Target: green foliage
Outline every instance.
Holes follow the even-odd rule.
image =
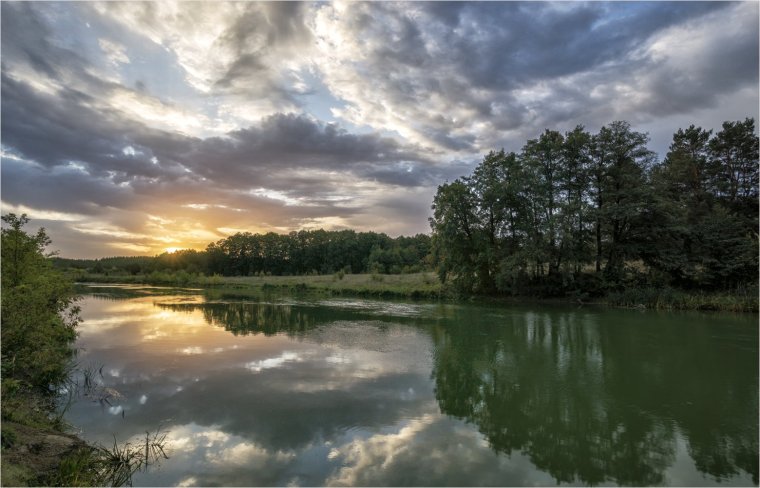
[[[752,119],[748,119],[744,122],[724,123],[723,129],[710,140],[710,132],[694,126],[676,133],[665,161],[654,170],[652,179],[653,195],[646,227],[647,248],[642,251],[642,258],[654,269],[667,273],[674,284],[686,288],[727,289],[756,279],[758,265],[757,246],[757,173],[758,169],[757,140]]]
[[[453,281],[456,288],[468,292],[474,291],[479,261],[483,260],[484,254],[479,253],[480,235],[479,221],[476,212],[476,196],[465,179],[456,181],[439,186],[432,205],[433,216],[430,220],[434,235],[434,254],[439,264],[439,275],[442,282],[446,282],[449,275],[453,275]]]
[[[76,337],[75,328],[79,322],[79,308],[74,305],[75,295],[71,283],[52,267],[44,252],[50,241],[43,228],[32,236],[21,229],[28,221],[25,215],[7,214],[1,218],[7,226],[2,231],[2,369],[3,379],[15,379],[41,392],[53,392],[68,376],[69,361],[74,355],[72,344]]]
[[[692,310],[738,312],[758,312],[758,292],[757,287],[743,287],[725,292],[688,292],[667,286],[658,287],[647,286],[645,287],[630,287],[617,291],[610,292],[606,298],[607,302],[612,305],[633,308],[663,310]]]
[[[617,121],[601,128],[597,134],[591,135],[580,126],[565,134],[547,130],[538,139],[529,140],[520,153],[490,152],[470,175],[439,186],[432,205],[432,253],[441,281],[458,293],[590,297],[620,290],[642,272],[650,283],[687,289],[729,289],[756,281],[758,268],[758,142],[752,118],[741,122],[725,122],[721,131],[711,138],[711,133],[693,126],[676,132],[669,152],[663,164],[655,164],[655,156],[647,147],[648,135],[634,131],[627,122]]]

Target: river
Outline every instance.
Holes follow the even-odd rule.
[[[199,291],[133,286],[89,287],[81,302],[83,319],[78,342],[80,364],[99,371],[98,382],[119,392],[106,402],[83,397],[74,402],[65,416],[86,440],[109,445],[160,428],[167,433],[169,459],[135,476],[135,486],[378,485],[456,486],[517,485],[758,485],[758,315],[672,313],[565,306],[454,304],[267,295],[245,299],[221,296],[208,297]]]

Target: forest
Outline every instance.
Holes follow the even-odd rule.
[[[758,270],[758,139],[752,118],[743,121],[725,122],[717,133],[693,126],[676,131],[665,158],[660,162],[648,147],[648,134],[633,131],[629,123],[617,120],[591,135],[582,125],[564,134],[552,129],[525,143],[521,152],[490,152],[470,175],[440,185],[434,198],[431,222],[434,260],[441,280],[465,293],[554,296],[599,296],[628,288],[673,287],[685,290],[717,291],[757,286]]]
[[[410,237],[401,236],[394,239],[382,233],[370,232],[356,232],[352,230],[329,231],[321,230],[303,230],[286,234],[268,233],[264,234],[238,233],[208,245],[205,251],[183,250],[156,256],[117,257],[88,260],[54,258],[54,262],[58,267],[80,269],[99,274],[148,274],[154,272],[181,271],[211,275],[218,274],[224,276],[283,275],[305,275],[330,274],[338,272],[396,274],[417,272],[430,268],[431,237],[423,234]]]

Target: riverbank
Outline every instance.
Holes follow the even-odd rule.
[[[349,274],[337,273],[330,275],[275,276],[227,277],[217,275],[209,276],[179,272],[177,273],[152,273],[148,275],[119,275],[87,274],[76,276],[78,282],[164,285],[168,286],[193,287],[244,291],[277,290],[297,292],[301,291],[320,292],[332,295],[341,295],[363,297],[423,299],[438,299],[446,297],[446,292],[434,272],[406,274]]]
[[[116,443],[111,447],[105,447],[98,444],[89,444],[76,435],[70,432],[71,428],[63,419],[63,414],[54,396],[40,394],[26,388],[13,388],[14,380],[3,380],[2,424],[2,450],[0,478],[0,486],[132,486],[132,475],[163,459],[169,459],[164,450],[166,443],[166,433],[159,430],[152,433],[146,432],[144,437],[124,443]]]
[[[387,298],[449,300],[455,301],[464,299],[442,284],[434,272],[406,274],[347,274],[339,273],[328,275],[229,277],[219,275],[209,276],[180,272],[174,273],[152,273],[148,275],[100,274],[82,274],[76,277],[79,282],[100,283],[142,284],[202,288],[221,294],[253,295],[263,291],[302,292],[322,293],[330,295],[363,297],[368,298]],[[466,299],[475,300],[522,303],[528,301],[609,306],[623,308],[662,310],[684,310],[742,312],[758,312],[758,290],[756,286],[741,288],[725,292],[685,291],[669,287],[654,287],[628,288],[621,291],[608,292],[605,296],[581,299],[575,296],[546,298],[515,296],[471,296]]]
[[[1,476],[2,486],[55,486],[82,485],[85,480],[81,477],[85,472],[80,472],[77,477],[67,466],[72,465],[72,460],[89,456],[93,449],[77,436],[67,432],[66,426],[56,412],[52,398],[36,394],[26,389],[14,388],[12,380],[6,380],[3,384],[2,425],[2,467]]]

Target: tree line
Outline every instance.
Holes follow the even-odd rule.
[[[573,293],[601,294],[628,286],[675,286],[683,289],[724,290],[758,282],[758,139],[752,118],[743,121],[725,122],[717,133],[694,126],[676,131],[667,154],[661,163],[647,146],[648,134],[634,131],[627,122],[616,121],[591,134],[582,125],[566,133],[548,129],[537,138],[527,141],[520,152],[491,151],[470,175],[440,185],[434,198],[431,219],[433,254],[441,280],[466,293],[533,294],[558,296]]]
[[[139,274],[168,271],[230,276],[330,274],[338,272],[353,273],[406,273],[417,272],[431,268],[431,237],[423,234],[393,238],[383,233],[369,232],[358,232],[351,230],[327,231],[321,229],[280,234],[271,232],[266,234],[238,233],[208,245],[204,251],[182,250],[156,256],[114,257],[90,260],[54,258],[54,262],[60,267],[84,269],[92,273]]]

